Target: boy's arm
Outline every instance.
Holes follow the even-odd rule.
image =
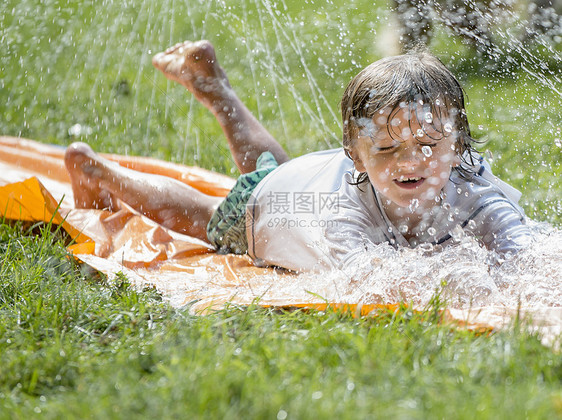
[[[499,199],[483,204],[480,211],[473,219],[475,223],[469,223],[473,228],[469,229],[487,248],[503,255],[512,254],[517,252],[529,246],[532,239],[532,235],[528,226],[525,222],[525,217],[507,200]]]

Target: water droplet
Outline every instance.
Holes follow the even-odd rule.
[[[448,122],[444,124],[444,131],[448,133],[451,133],[453,130],[452,124]]]
[[[323,395],[322,391],[316,391],[312,393],[312,399],[315,400],[321,399],[323,396]]]
[[[423,154],[427,157],[433,156],[432,155],[432,151],[431,147],[426,145],[427,146],[423,146],[422,149],[421,148]]]
[[[421,243],[417,248],[422,251],[426,253],[428,252],[432,252],[434,249],[434,245],[430,243]],[[428,231],[429,233],[429,228]],[[430,229],[432,229],[431,227]]]
[[[427,233],[432,236],[435,236],[437,232],[435,228],[434,227],[430,227],[427,229]]]
[[[420,138],[424,136],[424,131],[422,129],[418,129],[416,132],[416,137]]]
[[[464,235],[464,232],[461,226],[457,224],[451,232],[450,230],[450,234],[453,239],[453,240],[457,241],[457,242],[461,240]]]
[[[74,137],[76,137],[84,135],[84,136],[92,134],[93,131],[91,127],[80,125],[82,124],[75,124],[69,128],[68,131],[69,136]]]
[[[413,212],[419,207],[419,201],[418,199],[414,199],[412,200],[411,201],[409,207],[410,212],[414,213]]]
[[[433,116],[431,112],[427,112],[424,116],[424,119],[426,123],[431,124],[433,121]]]
[[[400,225],[399,227],[399,231],[403,234],[407,233],[408,231],[409,230],[407,225]]]
[[[281,410],[278,411],[277,415],[277,419],[280,420],[285,420],[287,418],[288,414],[286,411],[281,409]]]
[[[559,138],[555,138],[554,142],[557,147],[562,148],[562,140]]]

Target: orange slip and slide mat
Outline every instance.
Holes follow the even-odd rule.
[[[246,305],[256,304],[267,307],[324,309],[328,306],[358,315],[375,314],[379,311],[396,310],[398,302],[384,305],[326,300],[325,296],[332,296],[329,283],[310,293],[306,286],[306,276],[292,274],[280,269],[255,267],[248,256],[234,255],[219,255],[205,242],[169,230],[150,220],[123,204],[121,210],[112,213],[107,211],[75,209],[69,178],[63,163],[64,148],[48,145],[25,139],[0,136],[0,212],[6,219],[29,221],[51,221],[62,226],[75,241],[69,249],[78,259],[110,277],[122,272],[136,287],[155,287],[175,308],[189,304],[192,313],[203,313],[207,310],[221,308],[227,303]],[[225,196],[235,182],[232,178],[199,168],[180,165],[149,158],[102,154],[107,158],[132,169],[172,177],[210,195]],[[520,315],[516,308],[485,307],[468,309],[449,309],[444,312],[444,320],[472,329],[487,330],[512,325],[514,318]],[[562,308],[545,308],[544,313],[532,313],[534,325],[543,331],[549,343],[560,335],[562,323]]]

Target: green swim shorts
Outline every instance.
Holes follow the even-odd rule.
[[[211,218],[207,226],[207,236],[212,245],[216,248],[219,253],[227,253],[246,254],[248,247],[246,232],[246,206],[252,193],[260,181],[274,169],[279,166],[273,155],[269,152],[265,152],[261,154],[256,163],[256,170],[240,176],[232,189],[214,213]]]

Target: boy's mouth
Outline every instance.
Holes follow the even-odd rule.
[[[419,177],[415,177],[409,176],[411,177],[401,177],[398,179],[394,179],[394,183],[400,187],[406,189],[412,189],[416,188],[422,184],[425,180],[425,178]]]

